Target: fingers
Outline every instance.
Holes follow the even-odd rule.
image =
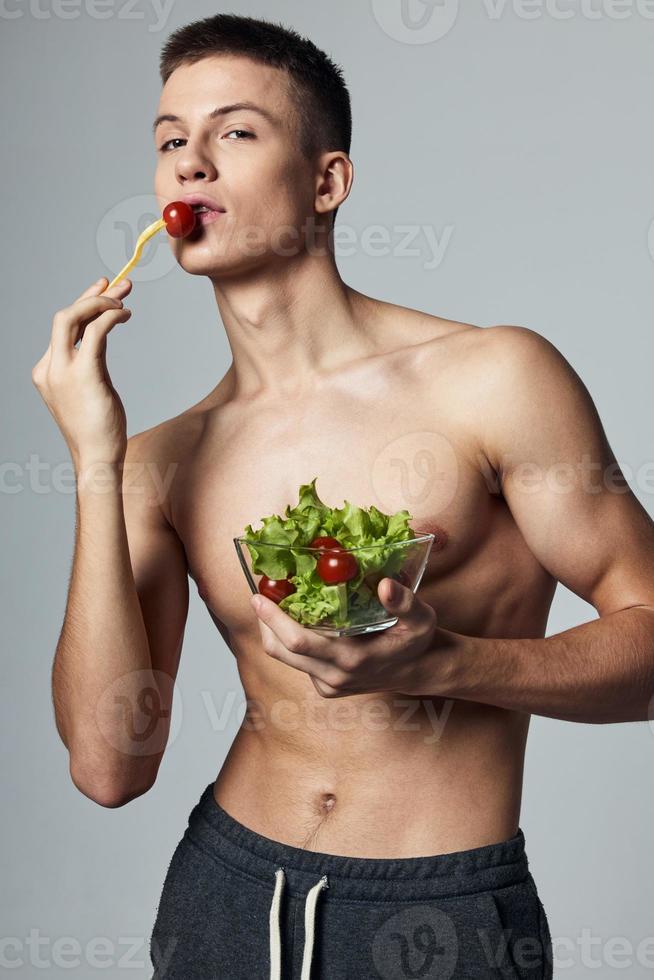
[[[108,310],[90,322],[85,328],[82,342],[79,349],[79,356],[90,359],[103,359],[106,349],[106,339],[108,334],[115,325],[121,322],[125,322],[132,316],[132,311],[126,307],[114,310]]]
[[[318,635],[302,626],[286,613],[278,607],[276,603],[266,597],[259,594],[261,605],[256,607],[255,611],[262,625],[272,630],[278,639],[287,649],[295,654],[328,659],[327,650],[330,644],[329,639]]]
[[[291,648],[287,647],[279,638],[276,633],[261,620],[259,624],[263,650],[267,656],[300,670],[328,685],[330,680],[335,680],[337,675],[341,678],[341,672],[334,666],[333,661],[322,656],[312,647],[300,652],[295,652],[298,644],[291,641]]]
[[[106,293],[104,293],[105,287],[100,287],[103,291],[102,295],[120,295],[122,299],[131,291],[132,283],[128,278],[123,278],[110,289],[106,289]]]
[[[108,282],[107,278],[103,276],[80,294],[76,301],[94,295],[105,294],[105,289],[107,295],[117,295],[116,289],[126,289],[125,295],[130,291],[132,284],[128,278],[123,279],[110,290],[107,289]]]
[[[83,291],[74,302],[92,295],[97,295],[105,289],[108,280],[104,276]]]
[[[83,337],[87,325],[94,319],[107,311],[123,309],[122,298],[128,294],[131,288],[131,281],[123,280],[111,289],[100,295],[105,283],[104,279],[87,288],[73,304],[58,311],[53,318],[51,341],[52,356],[55,361],[71,357],[75,343]]]

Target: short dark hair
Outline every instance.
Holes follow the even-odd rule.
[[[290,96],[298,117],[301,150],[308,160],[314,161],[319,153],[331,150],[350,152],[352,129],[350,96],[341,69],[309,39],[280,24],[245,16],[220,13],[213,16],[187,24],[171,34],[165,43],[160,58],[160,74],[163,85],[177,67],[219,54],[242,55],[256,62],[284,70],[288,75]]]

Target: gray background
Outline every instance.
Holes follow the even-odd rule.
[[[154,790],[121,809],[103,809],[82,796],[70,782],[66,752],[55,731],[50,698],[50,669],[64,609],[73,546],[74,500],[67,447],[30,379],[31,368],[46,348],[53,314],[101,274],[115,275],[147,219],[139,194],[151,202],[155,157],[149,131],[159,95],[158,54],[170,30],[223,9],[278,20],[308,35],[344,68],[353,101],[355,185],[337,220],[353,228],[358,244],[337,256],[343,278],[360,290],[404,305],[481,325],[517,323],[545,334],[569,360],[593,394],[614,450],[637,496],[652,514],[652,440],[650,378],[654,264],[647,237],[654,212],[652,173],[653,10],[644,3],[560,2],[560,9],[474,1],[434,8],[426,28],[416,26],[431,11],[417,0],[408,3],[414,26],[403,25],[401,1],[235,3],[227,7],[175,0],[162,12],[149,0],[104,4],[9,0],[1,9],[4,323],[2,464],[4,647],[0,727],[3,764],[1,936],[6,957],[26,965],[0,969],[15,976],[96,976],[86,943],[106,936],[104,977],[148,977],[147,944],[166,867],[200,791],[216,775],[243,714],[243,693],[232,658],[193,588],[175,707],[176,726]],[[533,717],[528,747],[521,821],[529,857],[558,947],[558,977],[646,977],[654,964],[652,854],[654,733],[647,722],[596,726]],[[127,408],[130,435],[178,413],[207,393],[226,370],[230,356],[208,283],[173,267],[166,242],[145,257],[128,304],[135,314],[109,336],[109,369]],[[547,633],[554,633],[596,617],[593,607],[559,587]],[[422,233],[411,244],[418,254],[400,255],[401,225],[450,234],[441,264],[428,268],[432,254]],[[390,231],[386,251],[364,244],[364,231],[377,224]],[[426,35],[449,11],[455,21],[440,39]],[[70,945],[58,946],[68,936],[83,946],[75,968]],[[611,943],[623,937],[621,949],[612,966]],[[590,953],[581,949],[584,932],[595,940]]]

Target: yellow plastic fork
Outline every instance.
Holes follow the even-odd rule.
[[[105,292],[110,289],[126,276],[129,271],[135,266],[141,257],[144,246],[150,238],[154,236],[158,231],[166,227],[166,223],[163,218],[157,220],[148,226],[138,237],[134,252],[131,258],[116,276],[106,289]]]

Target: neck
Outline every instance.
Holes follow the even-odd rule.
[[[311,391],[326,375],[351,361],[377,351],[377,340],[366,312],[369,308],[370,300],[343,282],[332,255],[319,256],[303,253],[257,270],[237,281],[218,279],[213,282],[216,301],[232,353],[231,388],[234,397],[252,398],[299,397]]]

